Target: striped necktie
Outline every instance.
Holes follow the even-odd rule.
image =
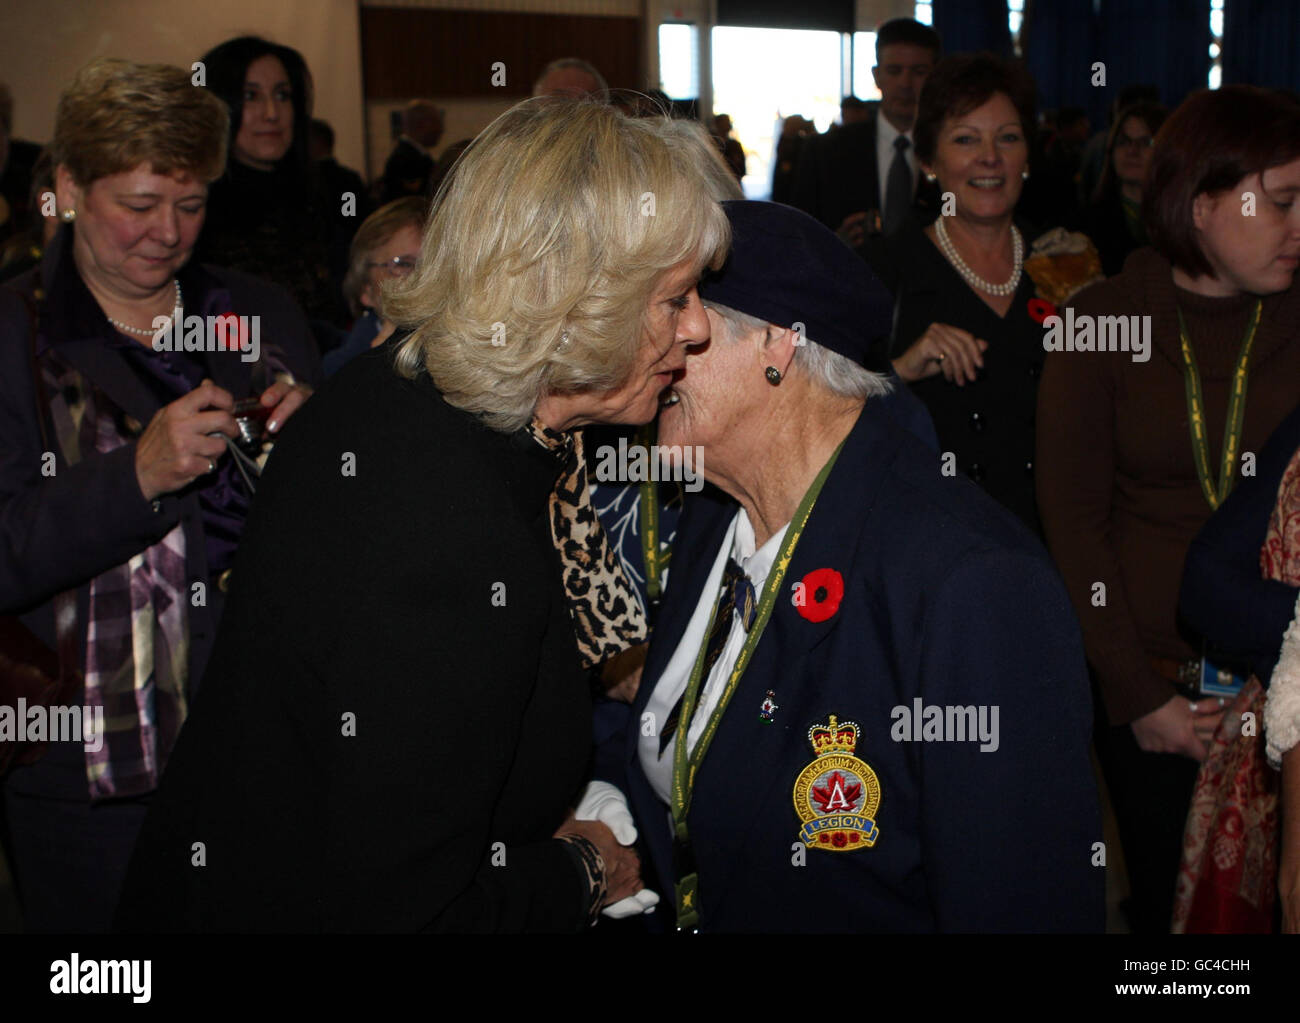
[[[701,673],[701,686],[707,680],[726,643],[731,631],[733,611],[740,616],[740,620],[747,633],[757,617],[756,594],[754,586],[735,560],[729,556],[726,566],[707,641],[705,657]],[[658,754],[662,757],[679,726],[685,692],[672,708],[660,737]]]

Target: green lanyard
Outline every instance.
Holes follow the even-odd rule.
[[[1217,490],[1211,474],[1209,447],[1201,382],[1182,312],[1179,309],[1180,344],[1184,365],[1186,398],[1189,415],[1189,424],[1196,469],[1203,493],[1212,509],[1217,509],[1231,490],[1243,424],[1248,376],[1248,364],[1262,310],[1262,300],[1257,300],[1248,323],[1234,371],[1226,422]]]
[[[657,485],[652,479],[646,479],[639,484],[639,528],[646,576],[647,601],[651,606],[658,605],[662,590],[662,575],[669,556],[660,554],[659,535],[659,502]],[[636,442],[644,447],[647,452],[653,451],[657,432],[656,426],[653,422],[639,429]]]
[[[672,812],[679,848],[688,846],[687,818],[696,775],[726,708],[770,618],[788,566],[820,492],[843,447],[842,441],[823,467],[796,509],[779,553],[769,573],[754,621],[718,701],[693,751],[689,751],[688,734],[703,682],[703,666],[713,622],[711,618],[684,693],[674,754],[671,793]],[[698,922],[698,876],[692,871],[678,880],[675,887],[677,923],[679,929],[694,928]],[[719,613],[715,603],[714,617]]]

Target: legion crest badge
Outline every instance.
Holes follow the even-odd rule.
[[[809,729],[808,737],[816,756],[801,772],[795,782],[793,796],[795,809],[802,823],[798,839],[807,847],[835,851],[849,851],[873,846],[878,838],[878,829],[874,819],[881,797],[879,781],[873,769],[854,755],[860,728],[855,722],[841,722],[832,714],[828,724],[815,724]]]

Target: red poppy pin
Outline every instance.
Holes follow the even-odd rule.
[[[248,351],[248,339],[249,333],[246,319],[231,311],[214,317],[214,343],[218,351]]]
[[[1027,310],[1030,318],[1041,325],[1047,317],[1056,315],[1057,310],[1054,304],[1041,298],[1029,298],[1027,305]]]
[[[807,574],[800,583],[795,584],[794,605],[800,615],[811,622],[818,623],[828,620],[837,612],[844,594],[844,585],[842,575],[836,570],[829,568],[819,568]]]

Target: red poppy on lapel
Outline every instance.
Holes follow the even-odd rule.
[[[802,579],[803,601],[795,604],[800,615],[811,622],[818,623],[828,620],[838,611],[844,592],[843,576],[836,570],[829,568],[820,568],[809,573]]]
[[[231,351],[235,352],[247,350],[248,338],[247,322],[232,311],[215,316],[213,340],[218,351]]]
[[[1027,305],[1028,316],[1037,323],[1042,324],[1046,318],[1057,314],[1057,308],[1052,302],[1039,298],[1029,298]]]

